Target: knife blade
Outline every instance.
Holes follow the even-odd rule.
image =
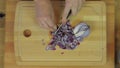
[[[63,24],[62,23],[57,25],[58,27],[59,28],[55,31],[55,35],[57,33],[62,26]],[[68,21],[70,16],[71,16],[72,10],[70,9],[66,18]]]

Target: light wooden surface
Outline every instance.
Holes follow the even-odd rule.
[[[76,25],[80,23],[80,21],[83,21],[87,23],[90,27],[90,35],[84,39],[78,47],[77,49],[73,50],[63,50],[59,48],[58,47],[56,51],[46,51],[46,47],[50,41],[49,32],[48,30],[40,28],[40,27],[36,21],[35,9],[35,5],[33,1],[22,1],[24,2],[19,2],[19,4],[17,6],[15,20],[14,31],[15,29],[14,36],[14,42],[16,57],[17,58],[16,60],[18,64],[25,65],[40,65],[45,66],[43,65],[50,66],[57,66],[61,64],[63,66],[83,66],[88,65],[102,65],[106,63],[106,10],[105,3],[100,1],[90,1],[86,2],[84,6],[81,10],[77,15],[77,16],[71,18],[71,22],[72,26]],[[31,31],[31,36],[29,37],[24,36],[23,32],[27,29]],[[44,45],[43,46],[42,42],[43,38],[46,44]],[[64,51],[64,55],[60,53]],[[48,63],[50,64],[47,64]]]
[[[3,63],[4,51],[4,28],[1,28],[0,26],[0,68],[3,68]]]
[[[0,0],[0,13],[5,13],[5,0]],[[0,27],[4,28],[4,26],[5,18],[0,18]]]
[[[5,12],[5,0],[0,0],[0,12]]]
[[[14,19],[16,4],[18,1],[16,0],[7,0],[6,9],[6,15],[7,13],[6,22],[6,27],[5,31],[6,29],[6,33],[5,36],[6,34],[5,43],[5,54],[4,59],[5,57],[4,63],[4,67],[7,68],[39,68],[39,66],[22,66],[16,65],[15,58],[14,48],[13,41],[13,35],[14,37],[13,32]],[[105,0],[107,5],[107,31],[108,29],[107,34],[107,63],[105,65],[99,66],[92,66],[78,67],[75,68],[114,68],[114,1],[112,0]],[[60,67],[41,67],[44,68],[62,68]],[[66,65],[66,67],[61,67],[64,68],[68,68]],[[69,67],[70,68],[74,68],[72,67],[73,66]]]
[[[3,68],[3,62],[4,50],[4,35],[5,37],[4,32],[4,28],[5,18],[0,18],[0,68]],[[0,14],[1,12],[4,13],[5,11],[5,0],[0,0]]]

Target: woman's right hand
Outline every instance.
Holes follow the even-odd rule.
[[[86,0],[65,0],[65,6],[64,11],[62,17],[62,22],[64,25],[67,21],[67,17],[70,10],[71,10],[71,15],[73,16],[77,14],[80,10]]]

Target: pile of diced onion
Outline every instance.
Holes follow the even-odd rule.
[[[75,49],[80,43],[80,42],[75,36],[73,32],[73,30],[70,24],[70,22],[67,22],[67,23],[61,26],[57,32],[56,31],[51,33],[53,37],[47,47],[46,50],[56,50],[56,48],[54,47],[58,46],[62,49],[66,49],[71,50]]]

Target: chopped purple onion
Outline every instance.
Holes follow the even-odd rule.
[[[80,37],[76,37],[74,34],[72,26],[71,27],[69,20],[68,22],[60,27],[58,31],[57,29],[55,32],[51,32],[51,33],[53,37],[51,40],[51,41],[47,47],[46,49],[49,50],[56,50],[56,47],[55,49],[56,45],[60,47],[62,49],[74,50],[80,43],[80,41],[84,38]],[[56,32],[56,31],[57,31],[58,32]]]

